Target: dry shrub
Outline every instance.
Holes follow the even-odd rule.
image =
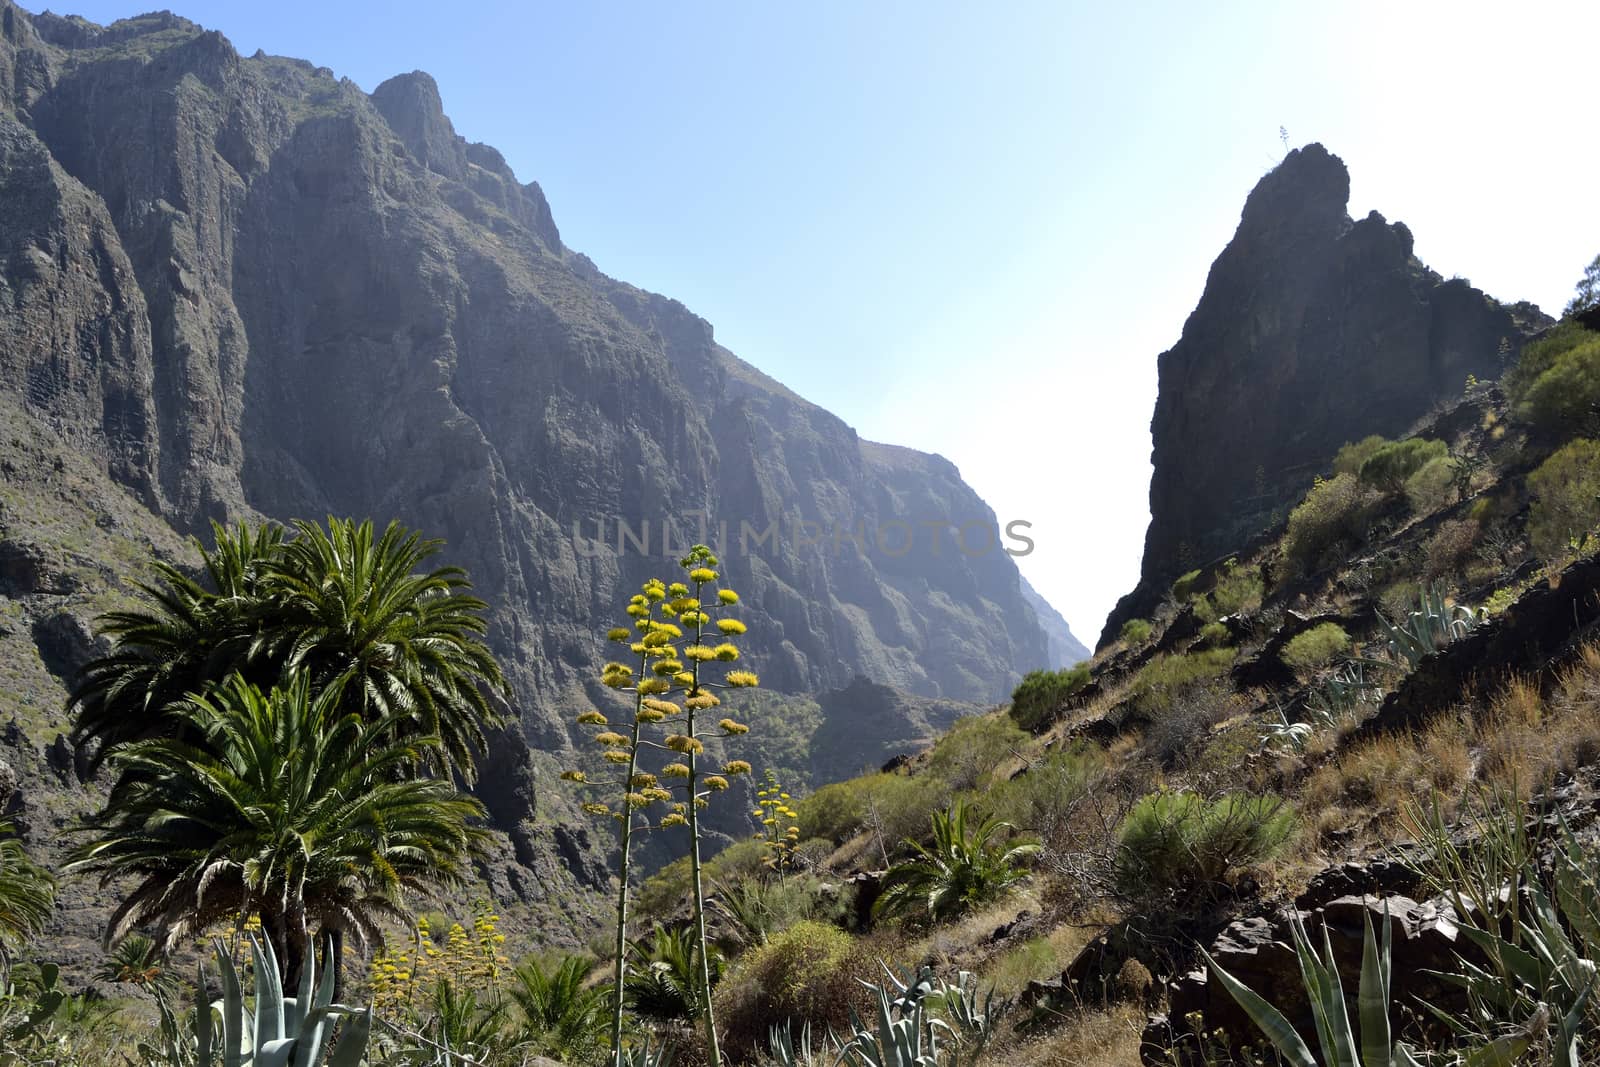
[[[1481,530],[1479,523],[1471,519],[1458,519],[1441,523],[1424,548],[1423,576],[1426,581],[1460,577],[1476,554]]]
[[[1477,743],[1482,747],[1481,776],[1486,780],[1525,793],[1542,789],[1583,766],[1600,762],[1600,666],[1600,645],[1587,645],[1574,665],[1560,674],[1547,701],[1536,682],[1517,678],[1491,702],[1479,722]]]
[[[1126,1002],[1101,1010],[1078,1010],[1060,1014],[1058,1023],[1041,1036],[992,1047],[985,1062],[1015,1067],[1141,1067],[1141,1035],[1146,1019],[1143,1007],[1135,1002]]]
[[[1333,812],[1362,813],[1370,818],[1399,812],[1407,801],[1434,791],[1453,796],[1472,777],[1471,727],[1459,716],[1445,715],[1432,722],[1422,734],[1399,734],[1374,738],[1343,753],[1333,763],[1323,765],[1308,778],[1301,794],[1300,809],[1308,814],[1314,828],[1325,832],[1341,820]]]

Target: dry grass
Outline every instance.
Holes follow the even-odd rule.
[[[1449,811],[1471,781],[1528,794],[1545,788],[1582,766],[1600,763],[1600,642],[1583,649],[1574,665],[1562,672],[1546,695],[1535,681],[1516,679],[1492,699],[1436,718],[1422,732],[1381,737],[1345,750],[1309,774],[1300,792],[1300,808],[1313,840],[1324,841],[1345,832],[1367,830],[1400,810],[1407,801],[1436,793]]]
[[[1048,934],[1011,947],[994,957],[982,971],[986,985],[992,985],[998,997],[1014,997],[1021,993],[1030,981],[1050,979],[1061,975],[1087,944],[1105,928],[1098,925],[1064,925],[1057,927]]]
[[[1121,1004],[1102,1010],[1081,1010],[1064,1013],[1059,1024],[1040,1036],[998,1046],[990,1052],[986,1061],[1011,1067],[1139,1067],[1141,1034],[1145,1021],[1145,1012],[1137,1005]]]

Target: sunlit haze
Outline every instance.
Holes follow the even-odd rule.
[[[1350,166],[1354,217],[1375,209],[1412,228],[1418,257],[1445,276],[1462,275],[1500,299],[1530,299],[1556,313],[1600,244],[1592,53],[1600,32],[1600,4],[1522,6],[1450,5],[697,4],[190,3],[181,13],[225,33],[238,49],[305,57],[370,89],[393,74],[420,68],[434,74],[458,133],[499,147],[521,179],[541,182],[565,241],[615,277],[677,298],[713,323],[721,343],[873,438],[948,456],[1003,520],[1031,521],[1038,551],[1019,562],[1032,581],[1090,644],[1115,598],[1135,584],[1145,528],[1156,356],[1176,340],[1252,184],[1293,146],[1319,140]],[[93,1],[68,6],[98,23],[138,13],[138,5]]]

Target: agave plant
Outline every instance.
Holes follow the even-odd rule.
[[[1422,659],[1467,634],[1487,618],[1485,610],[1447,604],[1443,583],[1435,583],[1420,591],[1418,610],[1410,613],[1405,622],[1396,625],[1380,615],[1380,621],[1388,635],[1388,648],[1392,657],[1414,670]]]
[[[923,966],[903,981],[885,966],[886,984],[862,983],[872,990],[877,1007],[875,1023],[867,1025],[852,1011],[852,1035],[840,1044],[836,1063],[854,1067],[959,1067],[975,1063],[991,1038],[1004,1005],[996,1007],[992,991],[979,1003],[977,980],[970,972],[960,972],[954,983],[937,979],[930,967]],[[802,1032],[802,1045],[808,1035]]]
[[[1320,954],[1314,946],[1297,912],[1290,918],[1291,933],[1307,998],[1311,1007],[1321,1053],[1320,1061],[1281,1012],[1222,968],[1207,952],[1201,951],[1213,975],[1262,1031],[1286,1063],[1298,1067],[1422,1067],[1423,1062],[1407,1043],[1394,1040],[1390,1024],[1392,925],[1385,905],[1381,943],[1375,936],[1370,911],[1365,911],[1362,962],[1357,998],[1359,1037],[1352,1021],[1326,926]],[[1530,1044],[1527,1034],[1506,1036],[1472,1049],[1461,1060],[1463,1067],[1498,1067],[1515,1063]]]
[[[1262,726],[1260,745],[1264,751],[1282,754],[1303,752],[1316,732],[1316,724],[1312,722],[1291,722],[1280,705],[1276,710],[1276,719]]]
[[[1461,957],[1456,972],[1438,975],[1466,990],[1469,1011],[1459,1016],[1429,1009],[1465,1040],[1479,1040],[1508,1028],[1521,1030],[1525,1042],[1537,1039],[1549,1042],[1553,1067],[1578,1067],[1585,1023],[1600,982],[1600,888],[1596,882],[1593,857],[1563,824],[1564,846],[1554,850],[1547,881],[1533,857],[1519,874],[1513,874],[1512,892],[1501,896],[1521,906],[1465,911],[1460,933],[1482,951],[1483,964]]]
[[[1358,711],[1362,705],[1380,703],[1383,695],[1381,687],[1366,677],[1365,666],[1360,662],[1351,660],[1331,676],[1325,679],[1307,695],[1306,709],[1311,721],[1320,725],[1336,726],[1340,720]]]
[[[250,938],[255,984],[253,1009],[246,1007],[241,978],[232,958],[219,940],[215,947],[223,988],[223,998],[210,1005],[197,993],[193,1030],[193,1060],[174,1047],[167,1063],[173,1067],[190,1063],[205,1067],[358,1067],[365,1055],[372,1024],[372,1009],[360,1012],[333,1002],[332,942],[325,956],[323,974],[318,982],[314,949],[308,944],[297,997],[284,997],[279,964],[270,944]],[[348,1020],[338,1041],[330,1045],[334,1024],[342,1017]],[[214,1015],[220,1011],[222,1026],[218,1034]],[[203,966],[197,988],[205,989]]]

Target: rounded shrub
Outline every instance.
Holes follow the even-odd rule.
[[[1551,433],[1566,431],[1581,425],[1600,398],[1600,334],[1573,321],[1558,326],[1525,350],[1517,366],[1507,378],[1507,390],[1513,402],[1516,416],[1536,429]]]
[[[1293,638],[1286,644],[1280,658],[1291,667],[1314,668],[1328,664],[1337,657],[1349,651],[1351,644],[1351,639],[1344,629],[1336,623],[1329,622],[1320,624]]]
[[[790,1020],[810,1022],[814,1033],[848,1032],[852,1009],[867,1018],[869,993],[860,981],[880,978],[875,959],[866,946],[835,926],[803,920],[740,957],[718,987],[715,1003],[716,1016],[726,1031],[724,1050],[738,1063],[765,1049],[770,1028]]]
[[[1126,647],[1136,647],[1145,644],[1150,638],[1152,631],[1152,624],[1146,619],[1130,619],[1124,623],[1119,632],[1120,639]]]
[[[1431,459],[1405,480],[1404,493],[1414,513],[1421,515],[1426,515],[1445,507],[1452,502],[1455,486],[1456,461],[1446,454]]]
[[[1409,479],[1433,461],[1447,458],[1448,450],[1444,441],[1412,438],[1402,441],[1387,443],[1373,452],[1362,464],[1359,471],[1359,478],[1364,483],[1385,492],[1394,493],[1402,490]]]
[[[1090,681],[1090,672],[1087,663],[1081,663],[1074,667],[1055,671],[1035,670],[1026,675],[1013,692],[1010,714],[1017,725],[1026,730],[1037,730],[1049,725],[1053,721],[1059,708],[1074,694],[1085,687]]]
[[[1371,435],[1358,442],[1347,443],[1338,451],[1333,462],[1332,468],[1335,475],[1342,474],[1358,475],[1366,461],[1379,451],[1393,442],[1379,435]]]
[[[1533,499],[1528,524],[1530,542],[1535,552],[1545,560],[1561,559],[1576,546],[1580,548],[1600,523],[1600,442],[1580,438],[1569,443],[1553,454],[1528,477],[1529,492]]]
[[[1135,896],[1158,894],[1184,895],[1199,899],[1214,899],[1227,891],[1232,873],[1243,867],[1270,858],[1288,841],[1298,826],[1291,806],[1273,794],[1233,793],[1210,800],[1194,792],[1162,792],[1144,796],[1127,815],[1119,830],[1118,871],[1123,890]]]
[[[1291,511],[1283,544],[1285,560],[1292,572],[1303,574],[1312,571],[1336,548],[1357,545],[1366,541],[1369,523],[1381,500],[1377,492],[1354,475],[1340,474],[1329,480],[1318,480],[1301,504]]]

